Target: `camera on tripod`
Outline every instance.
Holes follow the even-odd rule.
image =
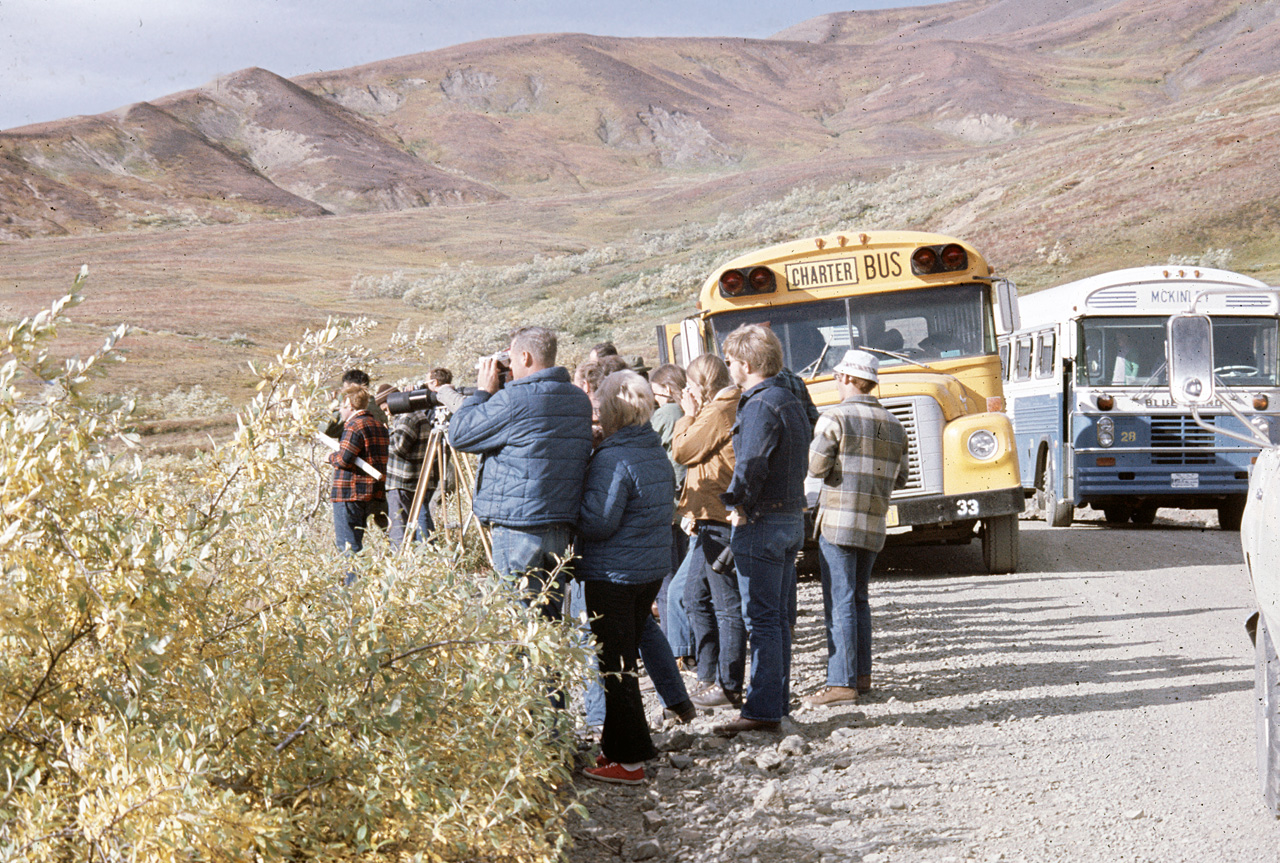
[[[413,391],[389,393],[385,401],[385,410],[388,415],[399,415],[412,412],[447,407],[439,398],[436,392],[428,388],[424,387]],[[463,396],[474,395],[476,387],[456,387],[456,392]]]
[[[442,405],[434,391],[427,388],[422,388],[406,392],[394,392],[387,395],[385,406],[385,410],[388,415],[396,415],[432,409]]]

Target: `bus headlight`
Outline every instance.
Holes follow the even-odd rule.
[[[1109,417],[1103,417],[1098,420],[1096,426],[1096,432],[1098,444],[1103,447],[1111,447],[1114,443],[1114,420]]]
[[[1251,425],[1261,434],[1269,439],[1271,431],[1271,422],[1270,418],[1261,416],[1255,416],[1250,419]]]
[[[990,460],[996,456],[999,450],[999,443],[995,433],[985,429],[980,429],[971,433],[967,440],[967,448],[971,456],[980,461]]]

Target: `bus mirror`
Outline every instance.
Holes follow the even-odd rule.
[[[1208,315],[1178,314],[1170,317],[1167,323],[1167,345],[1170,394],[1174,402],[1185,407],[1198,407],[1213,402],[1214,392],[1212,325]]]
[[[997,279],[993,281],[996,297],[997,312],[999,316],[998,329],[1000,333],[1009,333],[1020,329],[1020,318],[1016,285],[1009,279]]]

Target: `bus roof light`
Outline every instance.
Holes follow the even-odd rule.
[[[745,287],[745,279],[741,270],[728,270],[720,275],[720,290],[722,295],[728,297],[735,297],[740,295],[743,291]]]
[[[770,268],[763,266],[759,266],[752,269],[749,274],[748,279],[750,285],[753,292],[760,293],[773,292],[776,287],[776,277],[774,273]]]
[[[938,255],[934,248],[925,246],[916,249],[911,258],[913,274],[920,275],[932,274],[938,271]]]
[[[967,253],[962,246],[955,244],[948,244],[942,248],[940,255],[943,270],[948,271],[954,271],[967,269],[968,265]]]
[[[727,298],[734,298],[752,294],[773,293],[777,287],[777,278],[773,270],[766,266],[757,266],[749,269],[732,269],[724,271],[719,278],[720,295]]]

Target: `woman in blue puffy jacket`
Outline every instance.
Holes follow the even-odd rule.
[[[574,567],[575,577],[582,579],[592,630],[599,644],[599,669],[604,677],[605,717],[597,766],[584,771],[592,779],[623,784],[640,784],[644,779],[643,762],[655,756],[636,673],[640,633],[669,566],[675,478],[669,459],[649,421],[655,405],[649,382],[633,371],[620,371],[606,377],[597,395],[604,438],[589,463],[578,524],[579,558]]]

